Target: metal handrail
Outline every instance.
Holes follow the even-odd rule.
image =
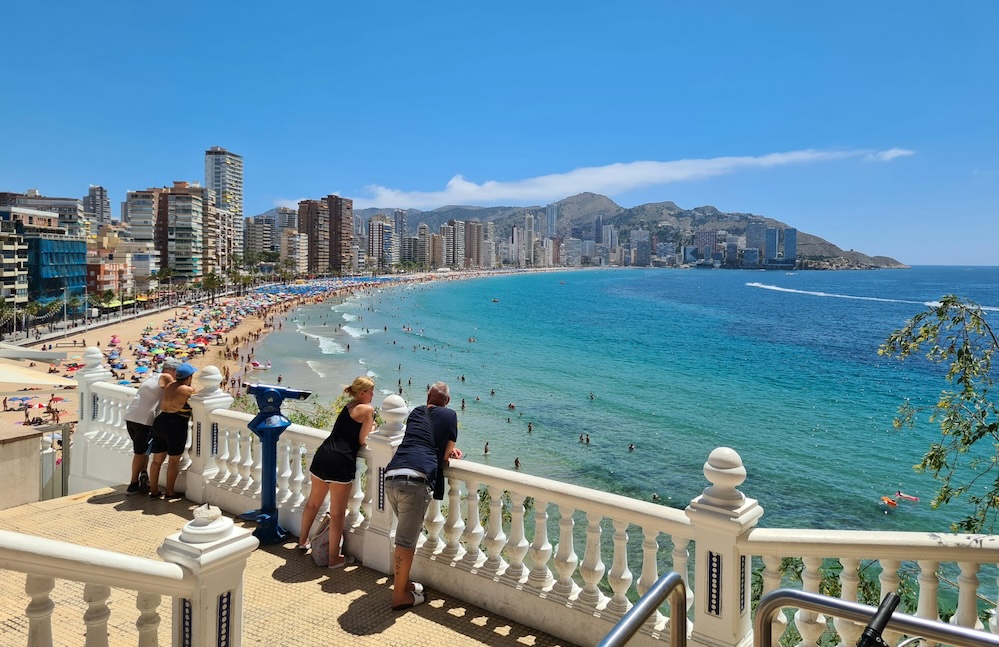
[[[877,612],[877,608],[859,603],[793,589],[780,589],[767,594],[762,597],[756,611],[754,622],[754,647],[772,647],[772,620],[782,607],[794,607],[853,621],[865,626]],[[999,636],[982,631],[898,613],[893,613],[885,629],[911,636],[920,636],[931,641],[961,647],[999,647]]]
[[[660,577],[617,623],[605,637],[598,643],[596,647],[617,647],[626,644],[669,596],[670,602],[670,647],[686,647],[686,587],[681,575],[676,572],[671,572]]]

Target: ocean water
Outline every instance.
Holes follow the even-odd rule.
[[[877,356],[876,349],[890,333],[945,294],[958,294],[994,311],[999,309],[999,267],[918,267],[910,270],[817,272],[638,269],[607,269],[501,275],[455,281],[390,286],[297,309],[256,349],[256,359],[274,366],[260,381],[273,382],[278,372],[287,386],[314,390],[322,401],[332,401],[357,374],[371,375],[382,395],[399,391],[411,407],[424,403],[427,384],[441,379],[451,385],[452,407],[459,412],[459,445],[471,460],[511,469],[518,457],[525,472],[649,500],[655,492],[662,504],[683,508],[708,485],[701,470],[711,450],[723,445],[740,453],[749,475],[740,489],[765,507],[762,526],[942,531],[967,511],[959,504],[932,511],[933,479],[911,470],[940,430],[926,421],[913,430],[893,431],[891,421],[904,398],[930,405],[946,385],[941,368],[919,361],[899,362]],[[879,499],[899,489],[922,498],[888,511]]]

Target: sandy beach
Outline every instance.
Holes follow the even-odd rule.
[[[55,367],[40,361],[30,369],[45,373],[57,369],[59,375],[72,378],[74,373],[71,367],[81,360],[87,347],[99,347],[104,354],[106,365],[112,368],[117,382],[136,386],[169,354],[180,353],[182,358],[199,369],[211,365],[217,366],[225,379],[222,388],[235,397],[243,393],[243,381],[259,382],[261,373],[253,370],[254,352],[262,339],[273,330],[282,328],[291,312],[300,305],[344,298],[355,292],[384,285],[376,281],[341,282],[329,281],[311,284],[298,293],[277,290],[269,295],[258,292],[242,297],[220,297],[215,302],[181,306],[130,319],[103,323],[98,327],[70,330],[65,337],[37,342],[29,346],[36,350],[49,349],[66,355]],[[52,402],[48,393],[37,395],[30,400],[31,404],[41,403],[50,407],[28,410],[31,418],[40,417],[46,422],[75,423],[78,418],[78,397],[70,392]],[[459,280],[505,273],[501,272],[414,273],[398,279],[400,283]],[[10,401],[9,410],[1,414],[0,425],[8,429],[24,424],[24,412],[16,407],[21,403]],[[145,352],[170,342],[177,347],[159,355]],[[25,361],[19,365],[29,368],[29,362]]]
[[[235,395],[241,394],[242,382],[252,370],[253,350],[268,333],[283,325],[289,313],[301,304],[319,302],[332,298],[341,298],[364,285],[348,288],[340,287],[305,295],[282,295],[265,300],[258,296],[218,299],[216,303],[179,307],[83,330],[72,331],[63,338],[34,344],[32,348],[38,350],[52,346],[51,350],[65,352],[66,358],[56,366],[59,375],[72,378],[74,373],[69,367],[82,360],[86,347],[99,347],[104,354],[106,366],[112,367],[116,381],[138,385],[158,362],[157,355],[146,352],[153,347],[150,339],[161,335],[178,346],[177,352],[184,360],[198,368],[214,364],[228,379],[221,387]],[[78,417],[77,397],[68,395],[51,404],[58,412],[59,422],[76,422]],[[23,411],[13,409],[17,403],[9,402],[11,409],[3,414],[5,426],[23,424]],[[52,366],[42,362],[18,362],[22,366],[47,374]],[[54,421],[54,416],[40,408],[29,412],[31,417],[40,416],[47,422]],[[48,403],[50,396],[46,394],[33,398],[32,403]],[[202,339],[201,346],[189,346],[186,340]],[[207,322],[208,333],[196,333]]]

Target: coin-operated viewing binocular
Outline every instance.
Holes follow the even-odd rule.
[[[278,513],[276,505],[276,480],[277,464],[276,445],[278,437],[292,423],[281,411],[281,403],[288,398],[304,400],[311,396],[313,392],[272,385],[255,384],[247,386],[247,393],[255,397],[260,412],[248,423],[249,429],[261,439],[261,498],[262,508],[239,515],[244,520],[256,521],[259,525],[253,534],[264,544],[280,543],[288,533],[278,525]]]

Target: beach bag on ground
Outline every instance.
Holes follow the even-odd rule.
[[[318,566],[324,567],[329,565],[329,530],[331,518],[328,511],[323,516],[318,528],[314,535],[310,538],[311,552],[314,563]]]

